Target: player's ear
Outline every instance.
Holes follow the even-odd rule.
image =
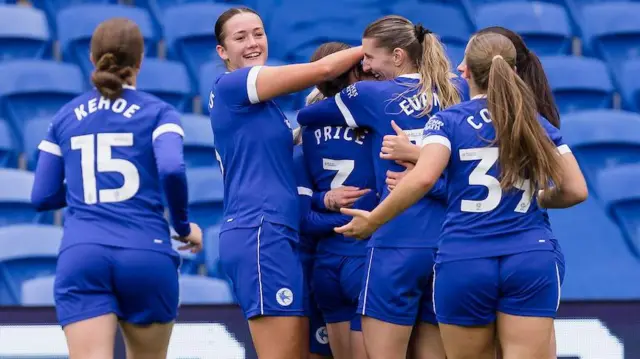
[[[392,60],[394,64],[394,66],[399,67],[403,65],[407,56],[406,52],[403,49],[399,48],[395,48],[392,53]]]
[[[229,60],[229,56],[228,55],[225,48],[221,45],[217,45],[216,48],[216,50],[220,58],[225,62]]]

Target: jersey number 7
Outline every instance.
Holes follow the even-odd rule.
[[[112,158],[112,147],[120,146],[127,147],[133,146],[133,133],[100,133],[96,135],[93,134],[71,137],[71,150],[81,150],[81,170],[85,204],[108,203],[121,202],[130,199],[138,192],[140,185],[140,178],[139,173],[134,164],[129,161],[122,159],[116,159]],[[124,180],[122,187],[115,189],[105,189],[97,190],[96,167],[98,172],[114,172],[119,173],[123,176]]]
[[[460,161],[468,161],[481,160],[469,176],[469,185],[477,185],[486,187],[488,190],[488,196],[483,200],[478,201],[474,200],[461,200],[461,212],[468,212],[480,213],[492,211],[497,208],[502,198],[502,191],[499,180],[487,173],[497,161],[499,156],[499,150],[495,147],[480,148],[464,149],[459,150]],[[521,198],[514,211],[520,213],[526,213],[531,206],[532,194],[529,180],[523,180],[514,187],[523,191]]]
[[[323,158],[323,170],[337,171],[330,185],[331,189],[334,189],[342,186],[354,169],[355,165],[355,160],[336,160]]]

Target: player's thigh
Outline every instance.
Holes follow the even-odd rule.
[[[499,261],[497,257],[483,258],[436,263],[433,281],[433,289],[434,309],[438,323],[462,326],[484,326],[494,322],[499,301],[499,267]]]
[[[121,310],[120,320],[135,325],[165,324],[170,323],[176,318],[179,301],[179,293],[178,270],[180,260],[178,256],[162,252],[149,250],[123,249],[118,250],[115,256],[114,275],[114,283]]]
[[[231,280],[236,297],[247,319],[259,316],[304,316],[306,303],[307,293],[300,256],[296,249],[297,234],[294,230],[284,226],[264,221],[260,227],[245,229],[233,229],[222,232],[220,238],[220,256],[223,269]]]
[[[409,341],[411,334],[412,326],[400,325],[384,321],[368,316],[362,316],[362,333],[366,352],[369,359],[404,359],[407,354]]]
[[[445,359],[446,357],[443,344],[441,338],[439,327],[436,325],[425,322],[419,322],[414,328],[412,335],[412,339],[409,350],[412,354],[412,359]]]
[[[149,359],[166,358],[170,339],[173,327],[173,322],[160,324],[160,323],[142,326],[121,321],[120,323],[124,339],[128,359]]]
[[[111,313],[74,322],[63,327],[69,352],[69,359],[112,359],[114,355],[115,338],[117,326],[117,318],[115,314]]]
[[[428,281],[432,268],[423,265],[432,255],[432,250],[428,248],[370,248],[365,266],[363,288],[361,292],[358,308],[358,313],[364,316],[374,318],[382,322],[411,327],[416,321],[425,287],[424,283]],[[365,342],[367,337],[365,332]]]
[[[340,359],[351,358],[350,328],[350,324],[347,320],[347,322],[342,322],[327,324],[327,329],[329,337],[329,341],[331,348],[332,354],[335,359]]]
[[[57,263],[54,287],[54,296],[58,321],[63,328],[70,324],[112,313],[118,316],[121,312],[114,292],[112,267],[113,263],[113,252],[116,248],[95,244],[79,244],[70,247],[59,254]]]
[[[303,346],[306,341],[300,333],[306,333],[305,326],[308,326],[308,321],[306,317],[284,316],[256,316],[249,320],[249,327],[253,342],[257,354],[260,359],[285,359],[298,358],[302,357]]]
[[[496,341],[495,330],[496,332],[495,322],[482,326],[463,326],[447,324],[440,324],[439,327],[447,359],[496,359],[496,354],[495,345]]]
[[[332,349],[330,345],[331,338],[328,326],[325,321],[322,314],[312,296],[310,297],[308,310],[309,326],[309,352],[323,357],[331,357]]]
[[[551,352],[550,347],[553,343],[552,339],[553,331],[553,319],[548,317],[538,317],[518,316],[502,313],[498,313],[497,327],[500,340],[502,356],[503,359],[548,359],[555,358],[555,354]]]

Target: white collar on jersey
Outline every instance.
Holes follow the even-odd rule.
[[[397,77],[399,77],[413,79],[420,79],[420,74],[418,73],[412,73],[408,74],[404,74]]]
[[[136,90],[136,88],[130,85],[123,85],[123,88],[126,89]]]
[[[471,99],[473,100],[483,98],[487,98],[487,95],[485,94],[478,94],[480,95],[473,96]]]

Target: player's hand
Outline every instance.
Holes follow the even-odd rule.
[[[398,125],[393,121],[391,121],[391,125],[397,135],[388,135],[384,136],[380,155],[381,159],[409,161],[415,162],[416,158],[416,155],[419,156],[419,148],[411,142],[408,137]]]
[[[365,239],[371,236],[379,226],[370,221],[370,212],[362,210],[343,208],[340,213],[354,217],[348,224],[340,227],[334,228],[335,232],[342,234],[345,236],[360,239]]]
[[[203,237],[202,231],[199,226],[195,223],[190,223],[190,233],[188,236],[184,237],[178,235],[174,235],[172,239],[185,243],[185,245],[178,247],[178,250],[188,250],[192,253],[197,253],[201,251],[203,247],[202,241]]]
[[[335,211],[340,211],[341,208],[350,208],[359,198],[368,193],[371,190],[367,188],[361,189],[357,187],[349,186],[344,186],[342,187],[336,188],[329,191],[325,194],[324,201],[325,207],[330,210]]]
[[[400,161],[396,161],[398,164],[403,165],[406,169],[401,172],[387,171],[387,176],[385,181],[389,190],[391,191],[395,188],[402,178],[403,178],[416,166],[412,163]]]

